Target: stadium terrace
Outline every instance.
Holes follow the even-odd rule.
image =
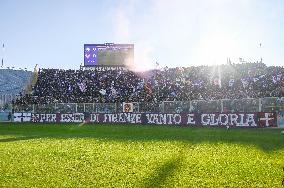
[[[203,100],[234,99],[271,97],[284,97],[283,85],[284,67],[268,67],[262,63],[245,63],[243,64],[229,64],[218,66],[204,66],[181,68],[166,68],[153,70],[142,73],[138,73],[128,70],[106,70],[102,71],[92,70],[73,70],[39,69],[37,83],[33,87],[31,94],[24,95],[13,102],[18,105],[25,104],[42,104],[65,103],[106,103],[129,102],[149,102],[153,103],[153,109],[157,102],[164,101],[180,101]],[[220,68],[220,74],[216,70]]]
[[[278,113],[271,116],[281,124],[283,118],[281,114],[284,104],[284,67],[266,66],[263,62],[253,63],[245,63],[235,64],[230,62],[222,65],[214,66],[180,67],[174,68],[163,67],[143,72],[135,72],[123,67],[117,66],[109,68],[105,67],[100,68],[93,66],[88,69],[71,70],[53,69],[40,69],[31,74],[28,86],[12,102],[14,113],[19,113],[20,120],[25,119],[21,113],[30,113],[35,122],[45,122],[50,119],[54,122],[86,122],[139,123],[153,124],[214,125],[254,126],[260,122],[257,118],[266,118],[265,114],[260,116],[256,113]],[[264,126],[275,126],[275,122],[270,124],[268,119]],[[59,114],[64,117],[58,117],[54,114]],[[104,114],[103,121],[100,114]],[[9,111],[5,115],[8,117]]]

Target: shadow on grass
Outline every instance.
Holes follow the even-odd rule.
[[[214,144],[219,143],[227,143],[249,145],[257,146],[264,151],[268,152],[280,149],[284,149],[284,136],[280,130],[264,129],[232,129],[228,131],[223,128],[207,128],[168,126],[131,125],[106,125],[90,124],[82,126],[77,126],[80,124],[17,124],[7,123],[0,126],[0,143],[43,138],[57,139],[80,138],[91,138],[107,140],[126,141],[179,141],[192,144],[205,143],[210,143]],[[1,138],[1,136],[7,137],[9,136],[13,138]]]
[[[34,139],[41,138],[38,136],[21,136],[17,137],[7,138],[0,139],[0,143],[3,142],[8,142],[21,141]]]
[[[182,165],[182,161],[183,157],[180,155],[178,156],[173,158],[168,161],[162,165],[156,168],[153,173],[148,176],[150,178],[146,178],[143,183],[142,187],[152,188],[161,187],[164,185],[167,178],[171,177],[178,172]]]

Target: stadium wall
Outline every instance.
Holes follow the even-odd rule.
[[[12,113],[10,112],[0,112],[0,122],[5,122],[13,120],[12,119]]]
[[[277,123],[278,127],[283,128],[284,128],[284,112],[282,111],[280,112],[278,112],[277,115]]]

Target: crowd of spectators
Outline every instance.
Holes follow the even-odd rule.
[[[135,72],[128,70],[106,70],[102,71],[90,70],[70,70],[48,69],[40,69],[38,76],[38,81],[34,87],[31,95],[26,95],[19,98],[14,102],[17,104],[42,104],[63,103],[103,103],[126,102],[143,102],[156,103],[160,101],[180,101],[203,100],[232,99],[252,98],[273,97],[284,97],[284,67],[267,66],[263,63],[244,63],[240,64],[228,63],[224,65],[212,66],[199,66],[157,69],[144,72]]]

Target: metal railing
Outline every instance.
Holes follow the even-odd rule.
[[[261,98],[257,99],[253,98],[239,99],[206,100],[178,101],[166,101],[154,103],[138,102],[133,102],[133,112],[145,112],[168,113],[193,113],[216,112],[275,112],[284,110],[284,98],[270,97],[266,98]],[[14,112],[22,112],[45,113],[75,113],[79,112],[81,113],[85,112],[94,113],[117,113],[122,112],[122,103],[56,103],[52,104],[39,105],[37,104],[31,105],[13,105]]]
[[[1,107],[7,104],[11,104],[13,99],[17,98],[16,97],[16,95],[14,94],[0,94],[0,107]]]

